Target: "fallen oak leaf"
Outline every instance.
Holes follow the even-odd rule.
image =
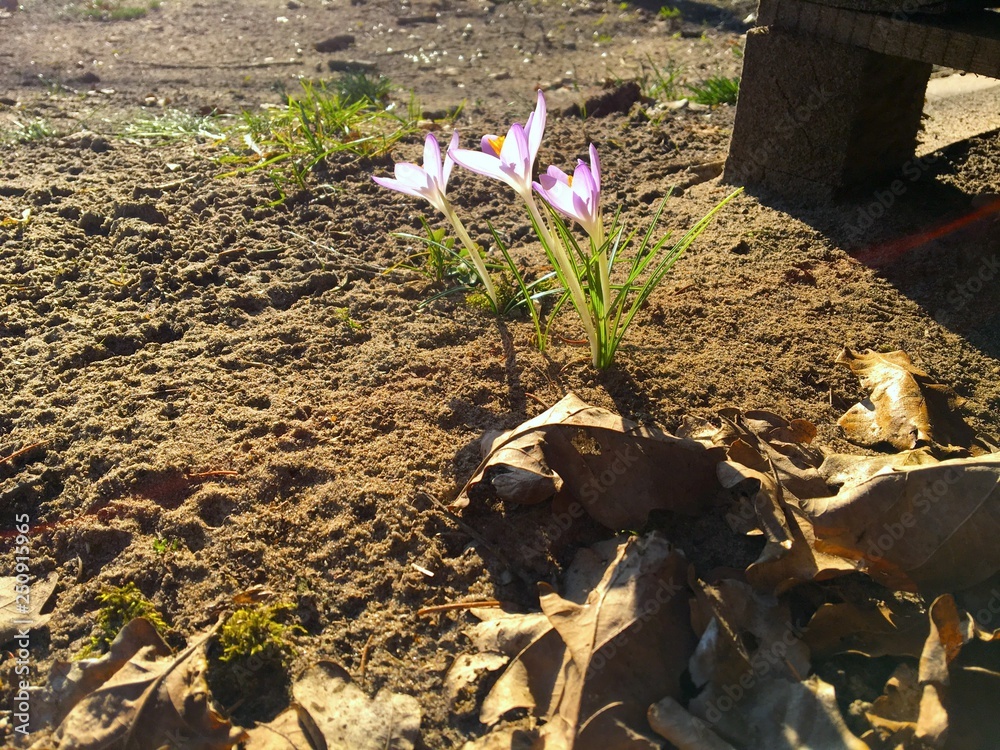
[[[42,614],[56,588],[59,576],[55,570],[42,579],[36,579],[29,584],[19,583],[16,576],[0,577],[0,645],[12,640],[28,625],[29,632],[46,624],[51,617],[51,613]]]
[[[542,736],[576,748],[632,747],[628,742],[643,742],[629,733],[645,727],[647,706],[663,695],[680,696],[680,677],[694,644],[686,591],[687,564],[682,555],[664,539],[656,535],[631,539],[620,547],[599,584],[582,604],[562,597],[548,584],[539,584],[541,608],[565,644],[567,655],[564,660],[565,684],[554,715],[542,730]],[[639,635],[647,628],[656,635],[652,638]]]
[[[639,425],[601,408],[589,406],[571,392],[553,407],[511,431],[494,438],[483,446],[485,457],[453,504],[454,508],[466,507],[470,500],[495,496],[512,503],[535,504],[557,495],[575,518],[586,512],[607,528],[618,530],[642,527],[653,509],[666,509],[692,515],[701,511],[705,500],[718,490],[714,466],[725,456],[722,449],[708,447],[694,440],[678,438],[654,426]]]
[[[854,602],[824,603],[813,615],[808,624],[805,639],[814,658],[820,659],[843,653],[859,653],[871,657],[888,655],[918,657],[922,651],[928,632],[926,616],[913,610],[900,611],[885,604],[881,606],[862,606]]]
[[[952,455],[982,455],[991,449],[956,412],[964,401],[948,386],[933,382],[929,375],[916,367],[904,351],[895,351],[882,354],[869,350],[862,354],[856,354],[846,347],[835,360],[857,375],[863,387],[870,392],[869,398],[850,408],[838,422],[850,440],[864,446],[872,447],[887,444],[898,450],[908,450],[924,446]]]
[[[747,463],[732,461],[720,462],[717,467],[721,484],[735,493],[739,512],[726,514],[727,521],[734,530],[747,532],[747,524],[756,518],[757,528],[767,537],[767,543],[756,561],[746,569],[746,579],[759,591],[778,594],[801,582],[826,579],[857,570],[857,563],[842,556],[817,550],[812,523],[799,508],[797,499],[788,502],[776,468],[770,459],[739,438],[730,446],[729,455]],[[750,469],[748,463],[765,470]]]
[[[295,703],[273,721],[256,728],[251,734],[245,750],[386,750],[412,750],[419,741],[421,714],[419,702],[412,696],[395,693],[383,688],[374,698],[370,698],[354,684],[349,673],[337,663],[324,660],[309,667],[293,684],[292,691]]]
[[[918,465],[875,476],[855,486],[843,488],[835,497],[804,501],[804,508],[815,527],[818,550],[855,559],[863,570],[887,586],[933,595],[967,588],[989,578],[1000,570],[1000,548],[994,543],[1000,532],[1000,455],[991,455],[948,460],[932,465]]]
[[[809,652],[801,637],[803,632],[792,622],[788,605],[772,597],[759,594],[745,583],[729,579],[712,586],[696,580],[693,584],[696,596],[692,609],[692,621],[700,631],[698,644],[689,661],[689,671],[693,685],[701,691],[692,704],[698,716],[714,724],[750,691],[763,681],[777,677],[797,680],[810,671]],[[722,721],[721,728],[738,733],[734,726]],[[743,721],[738,714],[735,722]]]
[[[773,413],[759,410],[743,413],[736,409],[722,409],[719,413],[724,422],[720,437],[729,448],[729,457],[759,471],[775,470],[781,485],[797,498],[821,497],[833,494],[817,470],[824,460],[824,452],[810,445],[817,432],[815,426],[806,420],[799,419],[788,421]],[[752,453],[739,449],[739,443],[744,443],[760,456],[756,459]]]
[[[204,648],[217,629],[216,625],[173,658],[159,656],[155,646],[141,648],[105,682],[80,700],[61,721],[54,734],[60,748],[78,750],[97,749],[119,744],[125,749],[158,747],[171,744],[204,750],[227,750],[246,737],[244,730],[233,726],[215,711],[204,676],[208,666]]]
[[[929,448],[920,448],[889,455],[863,456],[848,454],[831,454],[826,456],[818,471],[828,485],[838,490],[859,484],[880,473],[890,473],[895,470],[924,465],[933,465],[940,462],[934,457]]]
[[[39,697],[32,718],[38,725],[35,729],[45,726],[57,727],[81,700],[105,683],[143,649],[154,657],[169,657],[172,651],[163,640],[152,623],[144,618],[134,618],[126,624],[111,643],[107,652],[99,657],[74,661],[57,661],[52,665],[46,686]]]
[[[869,750],[867,745],[850,732],[844,721],[837,704],[834,687],[813,674],[803,681],[794,681],[781,677],[763,677],[737,701],[719,692],[729,703],[718,701],[707,710],[699,695],[690,704],[689,711],[708,725],[715,734],[737,747],[747,750],[800,750],[804,748],[850,750]],[[724,705],[730,706],[728,711],[719,710]]]
[[[679,750],[736,750],[733,746],[714,733],[707,723],[691,715],[674,698],[666,697],[649,707],[647,716],[651,727]]]
[[[646,707],[665,694],[680,696],[680,680],[694,643],[685,583],[687,564],[682,555],[660,536],[653,534],[620,543],[614,539],[580,550],[566,574],[562,596],[546,584],[540,584],[540,602],[548,625],[541,624],[535,614],[526,616],[525,632],[534,633],[534,640],[517,653],[484,700],[480,721],[492,725],[513,708],[528,708],[542,724],[536,731],[540,749],[615,750],[659,747],[647,734]],[[513,747],[515,733],[503,728],[476,743],[474,747]],[[503,638],[508,647],[520,646],[521,636]],[[514,633],[517,629],[509,624],[492,632]],[[474,627],[486,631],[487,621]]]
[[[878,747],[910,747],[912,741],[921,747],[972,750],[992,748],[1000,732],[1000,718],[996,713],[997,698],[1000,694],[1000,672],[972,664],[972,659],[984,665],[1000,664],[1000,644],[981,630],[970,614],[959,608],[950,593],[934,599],[926,615],[929,627],[917,670],[905,664],[899,666],[886,684],[882,694],[865,713],[879,740]]]

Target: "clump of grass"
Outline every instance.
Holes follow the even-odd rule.
[[[363,72],[346,72],[336,82],[335,90],[344,104],[366,103],[372,105],[384,104],[387,100],[392,89],[391,82],[387,77],[380,75],[372,77]]]
[[[54,136],[57,134],[51,123],[41,118],[35,118],[23,121],[14,119],[9,125],[0,130],[0,144],[6,145],[27,143]]]
[[[81,651],[80,658],[85,658],[94,653],[106,652],[123,627],[135,618],[142,617],[149,621],[158,632],[162,633],[168,628],[162,616],[152,603],[147,599],[132,581],[122,587],[113,587],[103,590],[97,597],[98,602],[103,605],[99,610],[96,617],[96,632],[92,635],[90,644]]]
[[[416,130],[416,120],[411,107],[406,114],[398,114],[385,101],[391,86],[384,77],[373,79],[361,73],[347,75],[331,84],[301,80],[301,94],[287,97],[286,105],[268,110],[262,114],[244,113],[243,121],[229,131],[232,153],[219,161],[238,167],[223,176],[262,171],[270,177],[283,198],[290,187],[306,190],[308,175],[328,157],[339,153],[360,158],[386,154],[397,141]]]
[[[152,0],[140,5],[130,5],[122,3],[121,0],[90,0],[78,9],[85,17],[102,21],[113,21],[134,20],[146,16],[150,10],[160,9],[161,4],[160,0]]]
[[[436,282],[450,285],[447,289],[428,298],[421,305],[427,305],[443,297],[459,293],[466,293],[465,301],[470,307],[507,317],[526,304],[526,299],[533,303],[560,291],[554,283],[554,272],[526,283],[499,235],[490,227],[497,245],[504,257],[504,264],[486,261],[485,266],[491,274],[496,295],[496,305],[479,284],[480,280],[467,248],[460,246],[457,250],[455,238],[447,237],[445,228],[433,229],[422,216],[421,219],[427,237],[400,232],[396,236],[421,242],[426,249],[410,257],[407,261],[387,270],[403,268],[421,273]]]
[[[176,110],[170,110],[150,117],[139,118],[124,125],[121,132],[123,138],[137,140],[149,140],[167,142],[192,138],[213,141],[219,141],[225,138],[220,118],[212,115],[203,116]]]
[[[681,87],[682,68],[672,61],[668,61],[667,65],[661,68],[647,55],[650,73],[646,73],[646,65],[642,66],[643,74],[640,84],[643,95],[648,98],[663,101],[673,101],[683,98]]]
[[[733,104],[737,102],[740,81],[739,77],[728,78],[721,76],[714,76],[699,84],[686,87],[693,93],[692,99],[697,103],[708,105]]]
[[[148,2],[132,5],[124,3],[120,0],[86,0],[86,2],[76,5],[70,6],[71,10],[85,17],[100,21],[133,21],[138,18],[143,18],[152,10],[158,10],[161,4],[160,0],[148,0]]]

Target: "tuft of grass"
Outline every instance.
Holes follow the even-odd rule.
[[[203,116],[176,110],[170,110],[150,117],[142,117],[125,124],[121,132],[123,138],[135,140],[149,140],[167,142],[193,138],[203,140],[220,141],[225,138],[220,118],[212,115]]]
[[[103,605],[99,610],[96,617],[96,632],[92,635],[90,644],[81,651],[80,658],[87,658],[90,654],[106,652],[123,627],[134,618],[142,617],[147,619],[161,634],[168,628],[162,616],[152,603],[147,599],[132,581],[122,587],[113,587],[103,590],[96,598]]]
[[[517,309],[562,291],[553,283],[553,272],[527,283],[515,264],[502,240],[490,224],[490,229],[496,243],[504,258],[503,264],[484,260],[492,279],[497,299],[495,306],[481,286],[481,280],[467,248],[462,246],[456,249],[456,238],[447,237],[445,228],[434,229],[421,217],[426,237],[401,232],[395,236],[420,242],[427,248],[389,270],[402,268],[420,273],[436,282],[450,285],[447,289],[428,298],[420,306],[425,306],[441,298],[458,293],[466,293],[465,301],[470,307],[504,317],[513,315]]]
[[[683,98],[681,87],[682,68],[672,61],[668,61],[667,65],[661,68],[656,65],[652,58],[647,55],[647,60],[649,64],[649,74],[645,65],[642,66],[643,74],[639,84],[643,95],[647,98],[662,101],[673,101]]]
[[[695,102],[706,105],[735,104],[738,98],[739,86],[740,81],[739,77],[728,78],[721,76],[714,76],[699,84],[686,87],[693,93],[692,98]]]
[[[126,4],[119,0],[89,0],[74,9],[85,17],[101,21],[122,21],[133,20],[144,17],[152,10],[160,9],[161,4],[160,0],[149,0],[143,4],[135,5]]]
[[[670,21],[672,25],[679,24],[683,17],[682,12],[679,8],[671,6],[661,6],[657,14],[658,19]]]
[[[363,72],[346,72],[336,82],[335,90],[343,104],[366,103],[370,105],[386,104],[392,88],[391,82],[387,77],[380,75],[372,77]]]
[[[9,125],[0,130],[0,144],[8,145],[15,144],[22,144],[40,140],[57,135],[51,123],[41,118],[35,118],[23,121],[14,119]]]
[[[241,123],[228,131],[231,153],[219,160],[238,168],[221,176],[261,171],[271,177],[283,200],[289,188],[306,189],[308,175],[328,157],[340,154],[362,158],[386,154],[398,140],[417,131],[413,105],[405,114],[397,114],[392,106],[384,103],[391,85],[384,77],[373,79],[363,74],[350,74],[331,84],[301,80],[301,94],[288,97],[285,105],[258,114],[245,112]]]
[[[163,555],[169,551],[176,551],[180,549],[180,542],[178,539],[162,538],[157,538],[152,543],[152,547],[157,554]]]

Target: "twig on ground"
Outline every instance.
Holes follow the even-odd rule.
[[[19,457],[28,453],[35,449],[45,445],[50,441],[45,440],[27,446],[5,457],[0,458],[0,464],[2,464],[13,461]]]
[[[455,602],[439,605],[433,605],[421,608],[416,612],[417,616],[423,616],[436,613],[457,610],[479,608],[497,608],[502,606],[500,600],[473,600],[475,601]]]
[[[369,635],[369,636],[362,650],[359,666],[359,682],[364,683],[367,664],[371,646],[374,638],[374,633]]]
[[[188,480],[198,480],[219,477],[232,477],[239,476],[239,472],[231,470],[218,470],[214,471],[210,471],[197,473],[186,473],[185,476]]]

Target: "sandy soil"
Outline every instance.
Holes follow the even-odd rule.
[[[683,24],[657,20],[656,4],[458,1],[437,2],[171,0],[139,20],[101,23],[76,16],[63,2],[29,2],[0,23],[0,124],[42,117],[64,135],[9,147],[0,156],[0,220],[32,211],[30,224],[0,223],[0,457],[38,445],[0,468],[3,528],[11,529],[15,511],[31,515],[33,573],[60,572],[53,617],[32,639],[33,679],[41,682],[52,659],[70,657],[90,639],[100,589],[134,580],[165,615],[174,646],[210,624],[209,607],[259,583],[292,603],[303,628],[295,669],[323,657],[344,663],[371,693],[384,687],[420,697],[426,747],[454,747],[484,732],[472,703],[451,711],[440,696],[444,672],[466,643],[467,613],[417,619],[421,605],[494,597],[533,608],[535,580],[554,580],[573,546],[542,559],[522,552],[542,525],[544,508],[469,507],[460,524],[442,510],[477,466],[482,432],[513,427],[571,390],[593,403],[674,428],[684,416],[710,420],[721,407],[764,408],[817,423],[824,446],[844,448],[835,420],[862,394],[854,378],[833,363],[841,347],[906,350],[919,365],[966,397],[965,416],[978,431],[1000,433],[1000,286],[992,281],[1000,246],[1000,212],[980,212],[1000,195],[1000,122],[982,119],[920,161],[920,175],[886,208],[875,185],[866,201],[832,207],[792,207],[765,196],[741,195],[714,223],[653,298],[621,350],[617,369],[595,374],[572,345],[556,344],[545,358],[531,348],[529,323],[500,323],[450,298],[421,308],[433,289],[417,276],[380,274],[415,249],[390,234],[417,228],[424,206],[373,185],[369,175],[390,173],[392,158],[331,167],[315,180],[336,185],[274,205],[274,187],[260,175],[220,179],[212,143],[187,141],[157,147],[120,138],[121,124],[159,107],[233,112],[279,101],[298,76],[328,76],[329,60],[369,62],[433,115],[465,104],[457,123],[466,145],[528,112],[541,85],[555,113],[598,92],[605,80],[629,79],[674,59],[692,79],[739,72],[738,46],[749,4],[682,2]],[[665,225],[685,229],[730,190],[717,179],[734,117],[731,108],[670,110],[652,121],[620,112],[602,118],[552,117],[540,163],[568,164],[594,142],[603,154],[607,203],[622,205],[627,221],[643,222],[671,186],[682,187],[668,204]],[[501,189],[456,171],[454,194],[484,242],[490,220],[528,256],[523,219]],[[713,565],[744,542],[689,533],[680,540],[697,566]],[[279,696],[239,708],[242,721],[267,719],[283,706]],[[348,49],[320,55],[313,44],[343,32],[355,36]],[[415,136],[392,156],[416,159],[421,141]],[[569,340],[580,337],[567,316],[558,332]],[[6,571],[10,541],[0,542]]]

